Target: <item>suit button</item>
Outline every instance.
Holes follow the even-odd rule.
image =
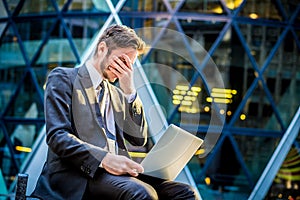
[[[136,114],[140,115],[141,113],[141,108],[137,108],[136,110]]]

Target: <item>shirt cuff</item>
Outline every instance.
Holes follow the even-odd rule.
[[[102,160],[99,166],[100,168],[104,168],[103,167]]]
[[[134,93],[130,94],[125,94],[125,98],[127,99],[128,103],[132,103],[136,98],[137,96],[137,92],[135,91]]]

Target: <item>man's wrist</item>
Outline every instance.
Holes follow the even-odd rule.
[[[129,94],[124,94],[125,98],[126,98],[128,103],[132,103],[136,98],[137,97],[137,93],[135,90],[133,93]]]
[[[121,86],[120,87],[122,90],[124,94],[129,95],[135,93],[136,91],[134,87],[127,87],[125,88]]]

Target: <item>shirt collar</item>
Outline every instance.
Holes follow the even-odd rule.
[[[92,82],[94,89],[96,89],[103,80],[102,76],[100,74],[92,64],[88,61],[87,63],[86,61],[86,66]]]

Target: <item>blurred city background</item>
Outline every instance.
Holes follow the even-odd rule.
[[[142,85],[147,85],[146,92],[142,97],[145,107],[150,107],[157,102],[156,114],[161,123],[175,124],[203,139],[204,144],[193,157],[178,180],[190,183],[198,189],[202,199],[300,199],[300,139],[299,134],[300,110],[300,0],[126,0],[0,0],[0,193],[3,197],[14,193],[17,173],[26,173],[33,169],[38,173],[44,162],[44,157],[37,158],[44,141],[45,132],[44,127],[45,122],[43,103],[44,87],[48,73],[56,66],[75,67],[83,63],[90,53],[94,42],[104,28],[114,23],[123,24],[134,28],[147,43],[149,47],[146,53],[140,56],[136,66],[139,70],[139,77],[143,77]],[[212,147],[206,139],[215,137],[216,142]],[[180,76],[168,73],[170,69],[176,71]],[[30,182],[29,187],[35,184]]]

